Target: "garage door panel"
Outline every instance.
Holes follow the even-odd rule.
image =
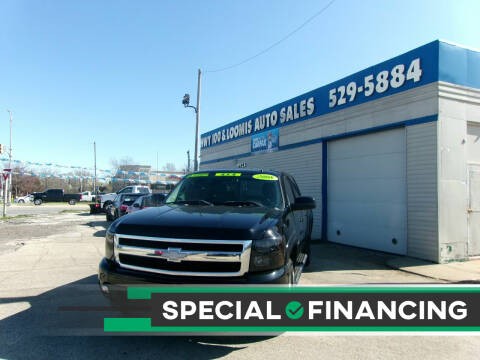
[[[392,178],[405,177],[405,173],[401,169],[405,161],[404,154],[396,153],[392,154],[387,154],[380,156],[376,156],[356,158],[342,159],[335,160],[332,164],[332,168],[328,167],[332,174],[332,180],[349,178],[352,179],[365,179],[388,178]],[[371,167],[372,162],[383,165],[380,167]],[[356,172],[351,172],[353,168]]]
[[[328,144],[327,195],[327,235],[329,240],[335,242],[401,254],[406,254],[407,249],[406,238],[406,170],[405,129],[396,129],[388,131],[334,141]]]
[[[355,246],[399,254],[404,252],[403,245],[399,240],[406,236],[404,232],[395,234],[391,232],[389,228],[380,228],[376,229],[376,236],[372,237],[371,232],[371,227],[364,225],[359,227],[354,230],[352,228],[348,228],[339,234],[332,234],[330,240],[334,242],[352,246]]]
[[[398,201],[399,196],[398,192],[402,192],[402,196],[406,194],[403,187],[405,180],[396,178],[392,180],[386,179],[374,179],[354,184],[349,180],[338,180],[333,182],[329,187],[331,191],[329,194],[329,200],[333,202],[340,201],[356,201],[368,202],[373,201],[371,194],[375,194],[374,198],[376,202],[393,202]],[[392,187],[397,190],[392,191]]]
[[[329,213],[329,218],[333,220],[328,224],[336,224],[343,223],[343,229],[347,226],[360,226],[364,224],[369,224],[375,228],[382,227],[391,227],[396,233],[400,229],[404,228],[403,218],[404,204],[390,204],[388,214],[385,214],[385,203],[378,203],[360,204],[357,202],[342,202],[340,203],[333,204],[331,213]],[[334,228],[333,231],[339,230],[338,228]],[[341,222],[338,220],[340,219],[344,220]]]
[[[358,157],[374,155],[378,155],[378,148],[380,147],[387,150],[385,153],[396,152],[404,152],[404,139],[401,139],[394,133],[400,131],[404,131],[404,129],[397,129],[389,131],[382,132],[383,136],[381,139],[375,139],[374,143],[369,143],[364,141],[365,138],[373,138],[379,133],[360,136],[357,136],[346,139],[338,140],[337,144],[333,142],[329,145],[329,149],[344,141],[348,141],[350,147],[346,149],[342,149],[342,152],[329,155],[329,159],[335,159],[353,157]]]

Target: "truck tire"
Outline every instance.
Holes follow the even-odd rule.
[[[112,201],[106,201],[103,206],[103,208],[105,211],[107,207],[111,204],[112,204]]]
[[[70,199],[68,203],[71,205],[75,205],[76,204],[76,200],[74,199]]]
[[[42,204],[42,200],[40,199],[35,199],[34,202],[35,205],[41,205]]]

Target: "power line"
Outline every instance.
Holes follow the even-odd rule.
[[[309,18],[298,27],[279,40],[263,50],[250,57],[245,59],[242,61],[226,67],[213,70],[207,70],[204,72],[211,73],[225,71],[234,68],[254,59],[264,54],[273,48],[286,40],[296,33],[304,27],[310,22],[314,19],[320,15],[330,7],[336,0],[331,0],[329,3],[316,13]]]

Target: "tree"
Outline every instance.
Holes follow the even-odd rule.
[[[42,190],[42,186],[38,177],[29,175],[28,170],[23,167],[15,167],[12,171],[12,193],[16,196],[28,194]]]
[[[61,179],[56,171],[48,167],[45,167],[39,171],[40,175],[40,180],[43,185],[43,188],[46,189],[55,188],[59,188],[64,189],[65,185],[66,185],[64,179]]]
[[[128,156],[126,156],[118,160],[114,158],[110,159],[110,163],[114,174],[118,171],[121,166],[127,165],[131,165],[135,164],[134,160],[130,157]]]

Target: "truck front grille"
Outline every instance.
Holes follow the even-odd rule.
[[[192,239],[179,239],[126,235],[116,234],[114,239],[115,257],[120,266],[129,269],[171,275],[190,276],[241,277],[248,271],[252,240],[214,240]]]
[[[119,257],[121,263],[144,268],[160,270],[197,272],[201,273],[210,272],[239,272],[241,265],[237,262],[211,262],[193,261],[171,262],[165,259],[124,254],[120,254]]]
[[[233,252],[241,253],[243,250],[243,244],[239,243],[229,243],[216,241],[211,243],[199,242],[191,242],[187,240],[181,244],[182,250],[195,251],[210,251]],[[144,240],[136,238],[126,237],[119,237],[119,246],[127,246],[143,248],[152,248],[152,240]],[[170,248],[168,247],[178,248],[179,243],[173,241],[167,241],[167,239],[162,239],[162,248]]]

